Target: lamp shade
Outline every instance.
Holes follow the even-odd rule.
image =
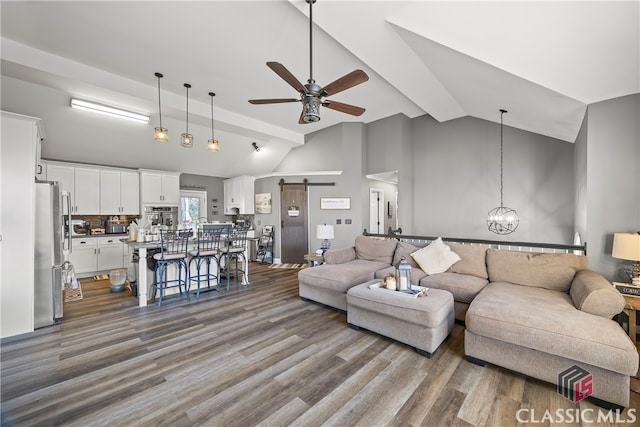
[[[325,224],[321,225],[317,225],[316,228],[316,238],[319,239],[333,239],[334,237],[334,229],[332,225],[328,225]]]
[[[640,261],[640,233],[626,233],[615,233],[613,243],[612,256],[615,258],[636,261]]]

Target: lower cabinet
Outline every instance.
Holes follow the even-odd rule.
[[[97,267],[97,238],[76,238],[72,240],[72,251],[69,258],[74,268],[76,274],[95,272]]]
[[[123,258],[124,244],[117,238],[102,237],[98,238],[97,271],[110,270],[123,267]]]
[[[127,258],[125,254],[126,249],[124,243],[120,241],[120,237],[94,237],[92,238],[74,238],[72,244],[72,252],[70,256],[70,260],[74,267],[75,273],[80,276],[88,276],[98,272],[108,271],[113,269],[127,267],[126,262]]]

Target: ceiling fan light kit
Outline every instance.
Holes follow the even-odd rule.
[[[163,74],[156,72],[155,75],[158,81],[158,89],[159,121],[159,127],[154,127],[154,140],[161,143],[164,143],[168,142],[168,129],[163,127],[162,124],[161,103],[160,100],[160,79],[163,78]]]
[[[188,126],[189,124],[189,108],[188,110],[189,102],[188,93],[191,86],[189,83],[185,83],[184,86],[186,89],[186,132],[181,133],[181,140],[180,144],[182,147],[189,148],[193,148],[193,136],[189,132]]]
[[[313,32],[312,5],[317,0],[305,0],[309,5],[309,38],[310,50],[309,54],[310,72],[307,84],[303,85],[285,66],[277,62],[267,62],[266,65],[270,68],[298,92],[300,97],[298,98],[253,99],[248,102],[255,105],[266,104],[297,102],[302,102],[302,111],[298,123],[302,124],[313,123],[320,120],[320,105],[337,111],[356,116],[360,116],[365,112],[364,108],[329,100],[324,97],[333,95],[367,81],[368,77],[364,71],[357,69],[323,87],[317,84],[313,78]]]

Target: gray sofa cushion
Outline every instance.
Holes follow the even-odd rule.
[[[323,256],[325,263],[330,264],[339,264],[349,262],[356,259],[355,247],[343,247],[345,248],[332,249],[325,252]]]
[[[577,272],[570,289],[570,295],[576,307],[580,310],[610,319],[624,309],[626,302],[620,293],[601,275],[591,270],[583,270]]]
[[[387,266],[391,265],[397,242],[395,239],[380,239],[362,236],[357,236],[355,242],[356,259],[380,262],[384,262]]]
[[[587,268],[587,257],[572,254],[558,253],[537,253],[499,250],[491,248],[487,252],[487,269],[490,282],[508,282],[519,285],[544,288],[564,292],[568,291],[576,271]]]
[[[447,243],[452,250],[460,256],[461,260],[452,265],[449,271],[453,273],[460,273],[475,276],[486,280],[488,276],[486,265],[486,253],[489,248],[489,245],[479,244],[471,244]]]
[[[304,283],[305,285],[321,287],[329,291],[345,293],[351,287],[373,279],[375,272],[388,266],[389,265],[381,262],[362,260],[355,260],[347,263],[327,265],[327,264],[301,270],[298,274],[299,282]]]
[[[624,331],[616,322],[578,310],[574,305],[569,295],[565,293],[536,287],[522,286],[501,282],[491,282],[479,293],[470,305],[466,317],[466,329],[475,334],[593,365],[628,375],[634,375],[638,368],[638,354],[633,344]]]
[[[419,266],[411,256],[412,253],[420,249],[421,248],[408,243],[399,241],[397,244],[394,254],[393,258],[392,265],[395,266],[404,258],[411,266],[413,268],[419,269]]]
[[[471,275],[456,273],[445,272],[424,277],[420,280],[420,286],[445,290],[453,294],[455,301],[470,303],[483,288],[488,284],[488,280]]]

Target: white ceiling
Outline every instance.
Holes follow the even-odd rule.
[[[157,83],[153,72],[161,72],[163,120],[185,123],[185,82],[191,83],[189,111],[197,146],[186,154],[180,152],[182,172],[222,176],[269,174],[290,149],[304,143],[304,135],[344,121],[370,122],[400,113],[412,118],[428,113],[440,122],[468,116],[500,122],[499,108],[510,110],[504,124],[571,142],[575,140],[588,104],[640,92],[640,1],[558,1],[536,2],[504,1],[376,1],[318,0],[313,7],[313,76],[321,87],[359,67],[369,75],[370,81],[328,98],[366,108],[364,115],[357,117],[322,108],[320,123],[299,125],[300,104],[250,105],[248,98],[296,98],[298,93],[265,65],[268,60],[282,63],[304,84],[309,74],[308,6],[303,0],[237,1],[57,2],[1,1],[2,74],[57,89],[74,96],[153,115],[148,137],[152,144],[151,127],[157,124]],[[210,91],[215,91],[215,131],[222,151],[214,155],[203,150],[210,133]],[[252,140],[272,153],[260,162],[247,161]],[[166,169],[172,155],[155,157],[153,167]],[[184,129],[169,129],[173,145]],[[217,156],[212,170],[212,156]]]

